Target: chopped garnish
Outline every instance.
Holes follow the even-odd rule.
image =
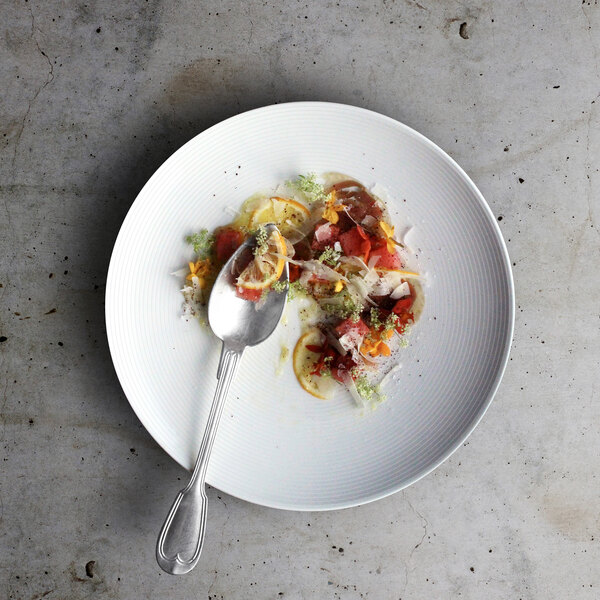
[[[194,251],[198,256],[201,259],[207,258],[211,253],[215,239],[214,235],[209,233],[208,229],[201,229],[200,231],[186,237],[185,239],[187,243],[192,245]]]
[[[338,213],[344,211],[346,207],[342,204],[335,204],[336,200],[336,194],[334,189],[327,198],[325,203],[325,207],[322,214],[322,218],[325,219],[331,223],[334,224],[338,223],[339,219]]]
[[[190,273],[186,277],[186,281],[192,281],[197,278],[198,285],[202,290],[206,284],[206,277],[209,273],[210,269],[210,259],[206,259],[202,260],[198,260],[197,262],[188,262]]]
[[[321,254],[318,259],[319,262],[328,264],[333,267],[336,266],[341,256],[341,252],[336,250],[329,245]]]
[[[257,230],[255,235],[256,245],[253,251],[255,256],[261,255],[265,254],[268,250],[268,234],[264,226],[260,225]]]
[[[271,285],[271,289],[276,292],[281,293],[286,291],[287,287],[287,282],[285,281],[276,281]]]
[[[349,318],[354,322],[358,322],[363,308],[361,304],[360,304],[350,296],[346,296],[344,299],[342,304],[338,304],[326,303],[322,305],[324,311],[329,314],[337,316],[343,319]]]
[[[345,283],[344,281],[340,279],[340,280],[337,281],[334,286],[334,292],[337,293],[341,292],[343,290]]]
[[[379,227],[385,236],[387,247],[389,253],[395,253],[396,249],[395,247],[398,243],[394,240],[393,236],[394,236],[395,227],[390,225],[383,221],[379,221]]]
[[[399,317],[394,313],[390,313],[383,324],[383,328],[385,332],[389,331],[391,332],[399,326],[400,322]]]
[[[289,182],[288,185],[295,188],[303,193],[309,202],[315,202],[324,200],[326,197],[324,186],[320,184],[316,181],[316,176],[313,172],[306,175],[299,175],[297,179]]]
[[[289,284],[288,300],[292,300],[299,296],[309,295],[307,289],[298,281],[294,281]]]
[[[375,329],[379,329],[382,327],[382,323],[379,317],[380,315],[379,309],[375,308],[371,308],[370,313],[370,318],[371,326]]]
[[[367,376],[363,374],[357,377],[355,381],[356,388],[361,397],[365,399],[368,402],[383,402],[385,399],[385,395],[381,394],[379,385],[372,384],[368,381]]]

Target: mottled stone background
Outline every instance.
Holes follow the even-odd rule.
[[[191,2],[130,1],[78,2],[3,0],[0,9],[1,47],[0,362],[0,597],[23,600],[100,598],[243,599],[297,598],[442,599],[594,599],[599,597],[600,315],[599,78],[600,10],[596,1],[562,0],[368,0],[308,2]],[[166,511],[186,475],[150,438],[131,411],[114,374],[105,336],[103,304],[107,264],[120,223],[144,182],[174,150],[206,127],[236,113],[270,103],[308,99],[347,102],[385,113],[419,130],[449,152],[472,176],[498,217],[513,260],[518,305],[512,357],[497,398],[469,442],[435,472],[406,491],[372,505],[333,513],[310,514],[282,512],[251,505],[211,489],[210,527],[201,564],[190,576],[175,578],[162,574],[154,560],[155,538]]]

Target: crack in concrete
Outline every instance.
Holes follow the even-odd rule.
[[[423,533],[420,540],[412,549],[407,560],[403,561],[405,566],[405,582],[401,594],[402,597],[407,588],[409,580],[409,570],[412,559],[415,552],[422,544],[428,533],[428,529],[430,525],[429,521],[416,509],[407,497],[405,490],[402,493],[403,498],[415,515],[420,518],[423,530]]]
[[[36,90],[32,97],[27,103],[27,109],[21,121],[20,126],[15,137],[15,141],[11,166],[13,173],[13,179],[15,174],[15,167],[21,140],[31,109],[37,98],[45,87],[54,80],[54,75],[52,62],[45,52],[42,50],[35,34],[36,29],[39,33],[43,33],[39,28],[35,26],[35,18],[32,10],[30,6],[31,22],[31,36],[39,53],[45,58],[49,65],[49,69],[44,82]]]
[[[210,597],[212,593],[213,588],[215,585],[218,578],[218,572],[217,567],[221,558],[224,553],[224,548],[223,544],[225,535],[225,530],[231,516],[231,512],[227,509],[227,517],[222,527],[221,532],[220,549],[218,554],[215,560],[215,573],[212,581],[207,591],[207,595]]]
[[[600,237],[600,231],[596,225],[591,201],[593,193],[592,176],[592,166],[590,158],[590,140],[592,124],[592,120],[594,115],[594,106],[596,102],[600,97],[600,92],[592,102],[590,106],[587,122],[586,145],[586,156],[585,167],[587,182],[587,197],[588,215],[585,222],[589,222],[591,227],[595,230],[596,236]]]

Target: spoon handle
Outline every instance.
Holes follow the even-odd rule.
[[[158,563],[163,570],[171,574],[184,574],[193,569],[199,559],[204,541],[207,513],[207,498],[205,492],[205,479],[210,455],[216,436],[218,426],[230,386],[244,350],[234,350],[223,345],[217,375],[218,382],[198,455],[192,475],[188,484],[177,496],[163,525],[157,541],[156,556]]]

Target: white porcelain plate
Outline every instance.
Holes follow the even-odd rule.
[[[390,210],[396,226],[414,225],[410,242],[427,277],[425,310],[401,356],[402,368],[385,383],[388,400],[374,411],[360,412],[345,393],[328,402],[310,396],[298,386],[289,361],[280,376],[275,373],[282,343],[293,348],[299,327],[294,315],[263,345],[247,350],[229,395],[208,472],[208,483],[230,494],[261,505],[294,510],[326,510],[366,503],[404,488],[434,469],[464,441],[487,409],[499,384],[508,356],[513,329],[514,291],[506,248],[495,220],[481,193],[456,163],[428,139],[391,118],[359,108],[331,103],[304,102],[270,106],[235,116],[196,136],[167,160],[143,188],[124,221],[112,254],[106,292],[106,314],[108,337],[115,368],[127,398],[146,429],[173,458],[188,469],[193,465],[214,390],[220,342],[197,323],[181,320],[181,280],[169,274],[183,267],[191,255],[183,237],[201,227],[213,228],[232,220],[225,207],[238,207],[250,194],[302,173],[336,171],[348,174],[369,186],[379,184],[391,193]]]

